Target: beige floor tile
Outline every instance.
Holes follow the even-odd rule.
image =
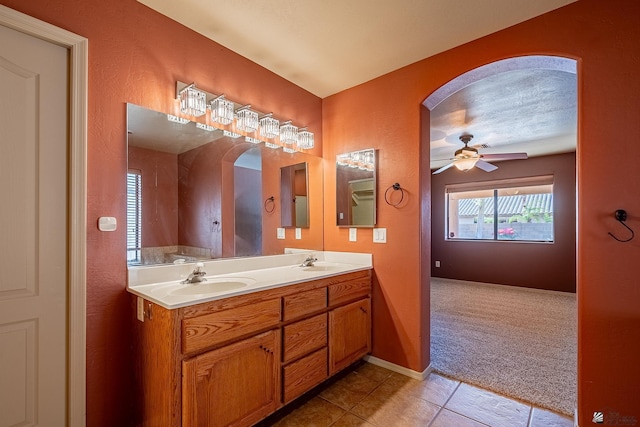
[[[344,409],[349,410],[363,399],[377,387],[379,383],[357,372],[352,372],[347,375],[323,390],[319,395],[328,401],[337,405]]]
[[[355,371],[356,372],[372,380],[380,383],[384,381],[391,376],[393,372],[387,369],[380,366],[365,362],[356,366]]]
[[[445,408],[467,417],[495,427],[526,427],[528,422],[531,407],[525,404],[491,392],[463,383],[457,389],[449,401],[445,406]]]
[[[432,373],[423,381],[415,380],[399,374],[394,374],[387,379],[384,383],[399,389],[396,394],[403,393],[408,393],[441,406],[448,400],[458,386],[459,382],[434,373]]]
[[[350,412],[364,419],[377,426],[384,427],[419,427],[426,426],[434,417],[437,413],[440,407],[417,397],[407,394],[390,397],[383,393],[377,393],[378,388],[352,409]]]
[[[444,408],[436,417],[433,422],[429,427],[486,427],[487,425],[463,416],[454,412],[452,412]]]
[[[343,409],[319,397],[315,397],[294,410],[283,418],[269,425],[280,427],[328,427],[338,420],[345,412]]]
[[[350,413],[346,413],[335,423],[330,427],[374,427],[374,425]]]
[[[546,410],[539,408],[534,407],[532,411],[530,426],[528,427],[573,427],[574,423],[572,418],[568,417]]]

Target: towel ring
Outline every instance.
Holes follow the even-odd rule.
[[[271,196],[264,201],[264,208],[267,213],[272,213],[275,209],[275,200],[274,196]]]
[[[384,198],[386,203],[391,206],[396,207],[398,207],[403,201],[405,194],[405,190],[401,187],[399,183],[394,183],[393,185],[387,188],[384,194]],[[393,192],[400,190],[401,194],[400,199],[395,203],[391,203],[390,200],[389,191],[393,189]]]
[[[614,216],[616,220],[628,230],[631,234],[628,239],[621,239],[617,237],[610,232],[607,233],[617,241],[625,243],[631,241],[635,236],[634,232],[625,222],[627,219],[627,211],[620,209],[614,212]]]

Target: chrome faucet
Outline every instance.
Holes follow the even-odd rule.
[[[316,258],[311,255],[309,255],[302,263],[300,266],[303,267],[310,267],[314,265],[314,261],[315,263],[317,260],[317,258]]]
[[[192,273],[190,273],[188,277],[183,281],[180,283],[187,284],[199,283],[205,281],[206,281],[205,274],[206,276],[206,272],[201,269],[204,267],[204,263],[198,262],[195,268]]]

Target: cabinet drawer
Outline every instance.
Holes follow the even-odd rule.
[[[323,287],[283,297],[283,320],[286,321],[301,317],[307,314],[312,313],[327,307],[327,290]]]
[[[369,295],[371,290],[371,280],[369,276],[347,281],[328,286],[328,294],[329,306],[333,306],[358,299]]]
[[[286,363],[319,348],[327,346],[327,314],[323,313],[314,317],[291,324],[284,327],[283,341],[284,345],[283,356],[283,362]]]
[[[279,299],[273,299],[253,304],[225,310],[193,318],[182,320],[182,348],[184,353],[191,353],[209,347],[236,339],[257,331],[268,329],[279,324],[281,312]]]
[[[323,348],[299,360],[288,365],[283,368],[283,403],[287,403],[304,393],[323,381],[327,378],[327,349]]]

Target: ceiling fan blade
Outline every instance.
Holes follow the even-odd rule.
[[[528,157],[527,153],[512,153],[490,154],[484,154],[480,156],[482,159],[489,160],[510,160],[527,159]]]
[[[432,174],[438,174],[446,170],[454,165],[454,162],[450,163],[433,172]]]
[[[491,172],[497,169],[498,169],[498,167],[494,165],[483,160],[479,159],[475,164],[476,167],[485,171],[486,172]]]

